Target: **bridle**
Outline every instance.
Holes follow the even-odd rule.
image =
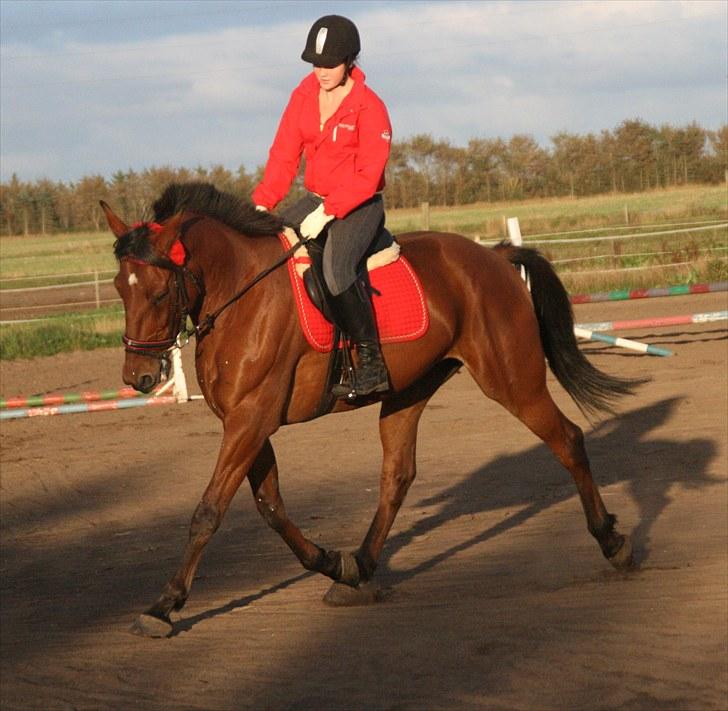
[[[188,268],[184,265],[177,265],[166,259],[156,257],[150,260],[141,259],[137,257],[125,256],[120,261],[127,261],[138,264],[157,267],[172,272],[175,279],[175,297],[168,329],[168,337],[161,339],[150,339],[144,340],[131,337],[125,333],[122,337],[126,352],[154,358],[164,361],[169,350],[175,346],[181,347],[186,344],[189,334],[186,326],[191,307],[190,297],[187,288],[187,277],[191,280],[200,294],[204,294],[204,287],[200,279]]]
[[[238,300],[256,284],[286,262],[296,251],[309,240],[300,236],[296,229],[299,240],[269,267],[265,269],[254,277],[225,303],[212,312],[207,314],[198,324],[189,329],[185,326],[192,307],[186,285],[187,276],[193,282],[198,292],[198,299],[205,294],[203,281],[183,263],[177,264],[168,258],[156,256],[151,259],[144,259],[137,256],[126,255],[120,259],[143,265],[152,266],[167,270],[174,274],[176,287],[176,295],[168,330],[169,335],[166,339],[143,340],[130,337],[125,333],[122,337],[126,352],[161,360],[164,369],[169,367],[168,353],[174,347],[184,347],[192,336],[201,337],[214,328],[215,321],[221,313]]]

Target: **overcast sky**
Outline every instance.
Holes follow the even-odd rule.
[[[310,24],[322,14],[345,14],[359,25],[363,48],[359,61],[369,83],[390,108],[395,141],[422,132],[464,147],[470,138],[505,138],[525,132],[547,147],[551,136],[562,130],[583,134],[614,128],[626,118],[640,118],[653,125],[697,123],[712,130],[728,122],[728,4],[727,0],[557,1],[384,2],[160,0],[114,1],[0,0],[0,59],[1,177],[71,181],[95,173],[108,178],[116,171],[166,165],[192,167],[219,165],[251,171],[264,162],[281,113],[292,89],[310,68],[299,59]]]

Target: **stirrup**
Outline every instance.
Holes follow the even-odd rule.
[[[356,385],[356,371],[354,374],[354,383],[338,383],[333,385],[331,391],[332,395],[338,399],[343,399],[349,401],[353,401],[361,397],[387,392],[390,388],[388,381],[381,381],[365,389],[360,385]]]
[[[332,387],[331,392],[335,397],[351,401],[359,397],[386,392],[389,388],[389,382],[387,370],[379,352],[374,355],[370,349],[365,346],[361,349],[367,354],[362,359],[358,368],[353,368],[348,352],[344,371],[345,375],[344,381],[336,384]]]

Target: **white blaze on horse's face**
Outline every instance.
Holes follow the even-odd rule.
[[[129,286],[133,286],[137,284],[138,284],[138,279],[135,273],[131,272],[128,278],[128,282]]]

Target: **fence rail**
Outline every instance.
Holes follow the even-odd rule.
[[[699,225],[709,225],[714,226],[724,221],[719,219],[713,220],[704,220],[691,222],[669,223],[660,223],[641,225],[629,224],[621,226],[614,226],[600,227],[545,233],[534,234],[530,237],[537,239],[555,236],[562,236],[568,234],[582,234],[607,230],[626,230],[630,229],[634,230],[638,226],[644,228],[671,227],[675,228],[680,227],[691,227]]]
[[[674,254],[675,250],[669,250],[665,251],[634,253],[611,254],[595,255],[554,260],[550,260],[553,265],[564,264],[576,262],[593,261],[601,259],[622,259],[638,257],[657,256],[669,254]],[[702,252],[728,251],[728,246],[723,247],[703,248]]]
[[[113,283],[113,279],[98,279],[79,282],[65,283],[34,287],[28,287],[8,289],[4,289],[0,291],[0,294],[9,294],[27,292],[43,291],[47,290],[78,287],[93,286],[104,284],[109,284]]]
[[[721,228],[728,228],[728,222],[724,222],[708,226],[662,231],[635,233],[624,235],[611,235],[592,237],[557,239],[535,239],[528,237],[528,244],[573,244],[583,242],[591,242],[615,240],[620,240],[658,236],[662,236],[672,234],[680,234],[718,229]]]
[[[117,297],[118,298],[106,299],[100,299],[81,301],[58,303],[49,304],[31,305],[7,307],[0,307],[0,311],[27,311],[41,309],[49,309],[73,306],[79,306],[96,305],[112,303],[121,303],[121,299]]]
[[[82,276],[86,276],[93,277],[97,275],[112,274],[116,271],[112,269],[99,269],[101,270],[69,273],[58,273],[23,276],[6,277],[0,278],[0,284],[6,282],[12,282],[33,280],[52,279],[50,278],[61,279]]]
[[[577,276],[585,276],[597,274],[624,272],[632,272],[664,269],[690,266],[695,263],[691,261],[684,261],[665,264],[660,264],[630,267],[621,267],[608,269],[582,270],[560,272],[561,277],[566,276],[570,277]]]

